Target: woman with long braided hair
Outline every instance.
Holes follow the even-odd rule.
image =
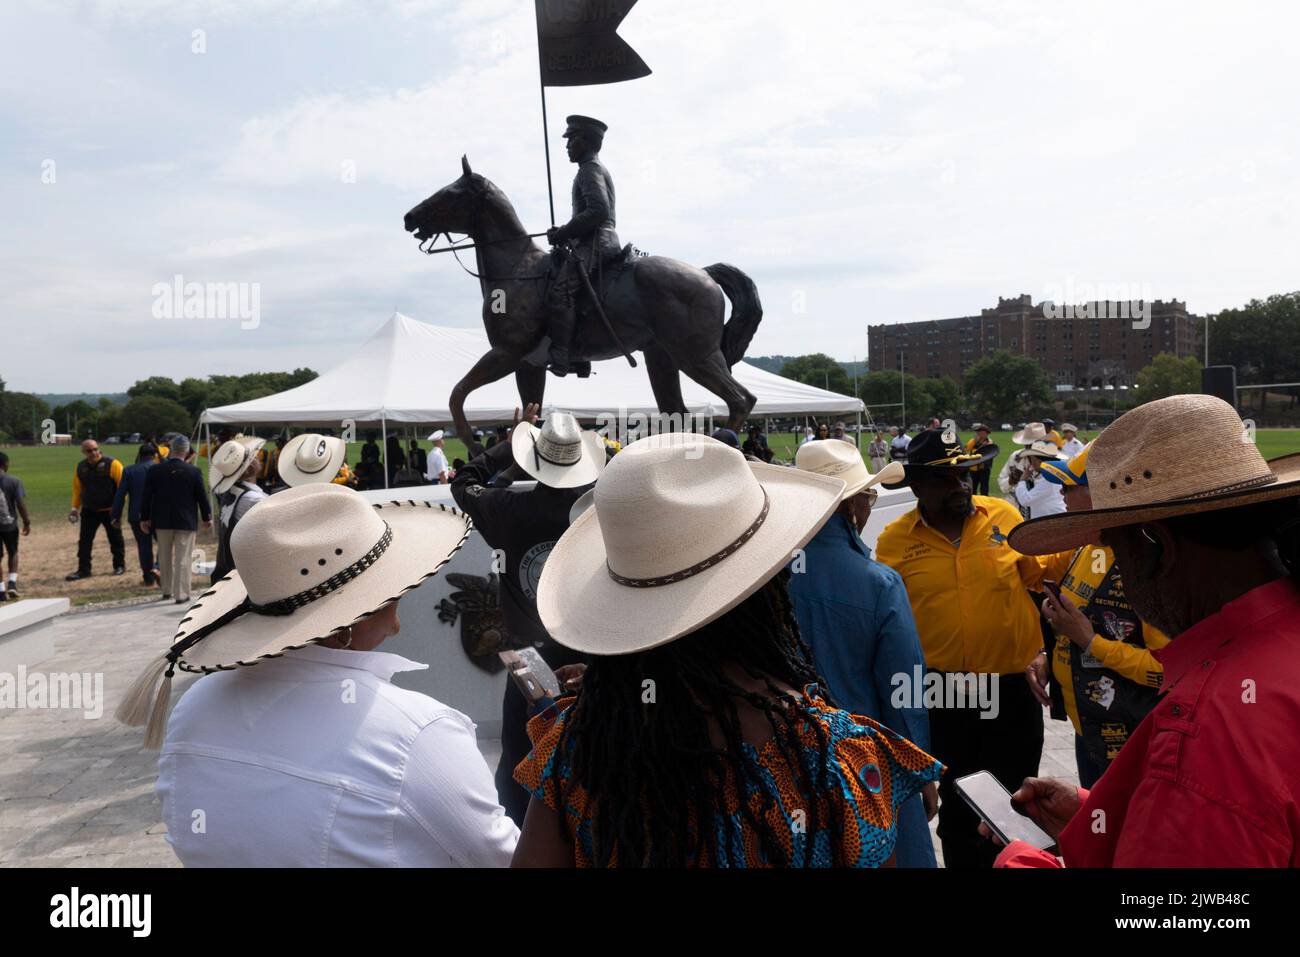
[[[899,806],[942,772],[935,760],[885,727],[835,708],[822,690],[795,622],[782,568],[834,510],[843,481],[747,461],[736,451],[703,436],[672,435],[635,442],[615,458],[596,487],[595,506],[577,519],[549,557],[537,595],[543,621],[556,641],[592,655],[578,695],[535,717],[528,728],[535,749],[515,772],[532,797],[514,864],[522,866],[874,866],[891,862]]]

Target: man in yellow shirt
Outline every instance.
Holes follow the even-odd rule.
[[[114,575],[125,574],[124,540],[121,530],[112,524],[111,509],[124,470],[120,461],[103,455],[96,440],[87,438],[81,445],[82,459],[74,470],[69,521],[80,524],[77,570],[65,576],[65,580],[72,581],[91,577],[93,542],[98,528],[103,525],[109,543]]]
[[[1058,582],[1066,606],[1047,603],[1044,610],[1057,635],[1054,647],[1041,651],[1025,671],[1039,702],[1051,709],[1052,717],[1068,716],[1076,732],[1076,759],[1081,787],[1091,788],[1158,700],[1164,668],[1151,652],[1169,643],[1169,636],[1140,619],[1127,600],[1112,550],[1100,545],[1090,545],[1043,557],[1047,564],[1046,578]],[[1067,511],[1086,511],[1092,507],[1086,471],[1089,446],[1069,462],[1045,462],[1040,472],[1044,479],[1063,487]],[[1054,680],[1049,691],[1048,670]]]
[[[940,783],[939,833],[946,867],[991,867],[998,848],[978,833],[978,819],[954,790],[954,779],[976,771],[989,770],[1011,791],[1038,772],[1043,742],[1043,713],[1025,677],[1024,668],[1043,645],[1038,612],[1028,592],[1041,588],[1044,560],[1018,554],[1007,544],[1007,534],[1023,520],[1013,505],[1000,499],[971,495],[970,469],[981,464],[987,466],[999,452],[994,444],[983,445],[980,454],[968,453],[952,434],[930,428],[913,439],[907,449],[906,482],[917,496],[917,506],[887,526],[878,539],[875,558],[899,572],[907,590],[927,666],[926,685],[947,688],[976,687],[981,693],[977,702],[964,695],[947,693],[926,700],[931,724],[931,752],[948,767]]]

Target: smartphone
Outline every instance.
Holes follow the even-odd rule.
[[[1057,605],[1064,606],[1064,601],[1060,589],[1059,583],[1053,580],[1047,579],[1043,579],[1042,584],[1044,589],[1053,599]]]
[[[498,652],[498,656],[508,669],[511,678],[528,701],[536,701],[543,697],[559,698],[561,694],[558,678],[536,649],[532,647],[524,647],[519,649]]]
[[[1005,845],[1017,840],[1023,841],[1038,849],[1050,852],[1057,842],[1012,803],[1010,794],[991,772],[981,771],[956,779],[954,785],[959,795]]]

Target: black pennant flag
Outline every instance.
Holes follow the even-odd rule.
[[[650,74],[651,70],[638,55],[615,31],[638,0],[535,0],[542,86],[577,86],[613,83],[639,78]]]

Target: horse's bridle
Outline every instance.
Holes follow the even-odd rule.
[[[459,258],[459,253],[455,248],[458,241],[454,240],[450,231],[441,231],[431,235],[428,239],[420,242],[418,249],[427,255],[448,251],[452,252],[457,263],[466,273],[483,282],[499,282],[525,280],[544,280],[550,277],[549,271],[540,274],[527,276],[485,277],[468,268]],[[475,205],[470,215],[471,224],[478,223],[486,200],[486,190],[477,184],[473,184],[475,189]],[[521,236],[512,236],[480,242],[474,242],[475,246],[485,246],[514,241],[523,238],[527,239],[532,238],[526,233]],[[446,236],[449,246],[441,249],[434,248],[440,236]]]

